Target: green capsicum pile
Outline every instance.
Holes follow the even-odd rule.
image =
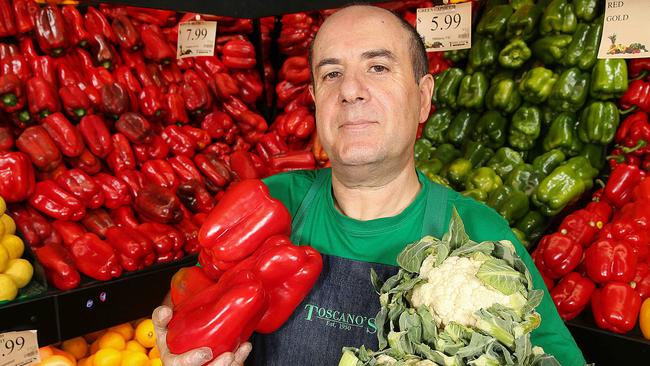
[[[557,215],[592,188],[597,174],[605,165],[606,146],[613,141],[619,122],[619,111],[615,102],[628,88],[627,65],[622,59],[597,60],[603,21],[597,0],[525,0],[519,1],[489,0],[473,30],[472,47],[468,52],[449,51],[444,54],[454,66],[435,76],[434,111],[423,127],[421,135],[415,146],[417,167],[431,179],[490,205],[506,219],[525,245],[535,243],[540,237],[550,217]]]

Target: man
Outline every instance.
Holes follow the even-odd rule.
[[[477,241],[507,239],[513,242],[532,274],[535,288],[546,288],[527,251],[518,242],[505,221],[488,207],[429,181],[415,170],[413,148],[418,124],[427,119],[434,85],[432,76],[427,73],[427,60],[421,40],[410,26],[388,11],[370,6],[351,6],[336,12],[324,22],[315,39],[311,55],[313,82],[310,88],[316,104],[316,119],[319,136],[332,164],[331,170],[282,174],[264,180],[273,196],[281,200],[292,214],[293,242],[311,245],[324,255],[323,272],[313,290],[281,329],[271,335],[254,335],[251,355],[247,361],[257,365],[336,365],[341,354],[341,347],[366,345],[376,349],[376,327],[373,320],[380,306],[369,280],[370,268],[374,268],[384,279],[395,272],[397,254],[408,244],[427,234],[442,237],[450,218],[452,205],[458,209],[470,237]],[[566,366],[584,365],[584,358],[556,311],[547,291],[538,310],[543,318],[542,325],[532,335],[533,344],[541,346]],[[171,315],[169,308],[160,307],[154,313],[160,349],[166,366],[199,365],[212,358],[209,349],[191,351],[183,355],[169,355],[165,345],[166,325]],[[245,343],[234,353],[221,354],[211,365],[242,365],[251,350],[251,344]]]

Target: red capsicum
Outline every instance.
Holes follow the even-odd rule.
[[[74,196],[88,208],[91,209],[95,209],[103,205],[104,201],[104,197],[102,189],[88,174],[78,169],[70,169],[58,175],[55,180],[58,185]]]
[[[31,162],[28,156],[21,152],[5,152],[0,154],[0,195],[6,202],[18,202],[24,200],[30,196],[33,192],[35,184],[35,173]]]
[[[272,174],[289,171],[298,170],[311,170],[315,169],[316,163],[313,154],[309,151],[303,151],[293,150],[295,151],[290,151],[283,154],[272,156],[269,160],[269,172]]]
[[[7,152],[13,150],[14,150],[15,142],[12,129],[11,129],[7,127],[0,127],[0,153],[3,152]]]
[[[141,218],[151,221],[167,224],[177,223],[182,220],[184,215],[181,209],[181,204],[179,198],[169,189],[152,185],[148,185],[142,189],[137,196],[134,203],[134,208]]]
[[[76,168],[81,170],[89,175],[94,175],[100,172],[102,165],[100,160],[91,153],[88,149],[84,149],[82,153],[78,157],[72,158],[68,158],[67,161],[71,166],[71,167]]]
[[[579,265],[583,252],[582,246],[570,237],[558,233],[554,233],[544,237],[540,242],[538,247],[534,253],[533,258],[538,268],[548,276],[553,279],[557,279],[573,271]]]
[[[203,185],[204,182],[203,177],[194,163],[191,159],[186,156],[182,155],[177,155],[167,160],[170,164],[175,174],[178,178],[180,183],[183,183],[191,181],[196,181]]]
[[[99,35],[109,42],[115,44],[117,40],[110,24],[104,15],[100,11],[93,7],[88,7],[84,16],[84,23],[86,30],[90,33],[91,37],[91,43],[97,41],[94,37],[95,35]]]
[[[620,106],[625,110],[629,110],[632,108],[638,108],[645,112],[650,112],[650,83],[642,80],[632,80],[630,83],[624,95],[619,99]]]
[[[86,92],[76,85],[71,85],[67,86],[64,86],[59,89],[59,95],[63,105],[63,109],[67,115],[74,119],[78,119],[88,114],[92,113],[91,102]]]
[[[650,58],[641,58],[639,59],[635,59],[629,60],[628,65],[628,70],[630,77],[635,78],[641,78],[645,76],[650,69]]]
[[[215,56],[200,56],[194,58],[194,70],[200,74],[204,80],[211,80],[212,76],[218,73],[225,72],[226,69],[222,62]],[[180,60],[188,60],[187,58]]]
[[[153,135],[151,142],[147,144],[138,145],[134,145],[134,152],[137,159],[139,163],[143,163],[149,160],[156,159],[162,159],[166,158],[169,152],[169,147],[162,137],[159,135]]]
[[[118,83],[109,83],[103,85],[101,88],[102,109],[104,114],[116,120],[129,109],[129,97],[126,89]]]
[[[176,63],[170,63],[166,64],[161,64],[157,66],[161,75],[166,84],[170,85],[174,84],[178,84],[182,83],[183,79],[181,70]]]
[[[151,24],[141,26],[141,37],[144,48],[143,49],[145,58],[149,59],[157,63],[168,63],[175,58],[176,54],[175,50],[170,46],[162,32],[158,26]]]
[[[198,262],[203,270],[204,270],[206,275],[214,281],[216,281],[224,274],[225,270],[219,267],[216,263],[217,261],[213,259],[212,251],[208,249],[201,249],[198,253]]]
[[[168,225],[154,222],[140,224],[137,229],[150,240],[153,244],[155,252],[158,256],[175,251],[182,250],[184,242],[184,238],[178,230]]]
[[[315,128],[315,122],[313,113],[307,107],[298,107],[292,111],[281,116],[282,118],[277,119],[275,124],[279,135],[283,137],[293,137],[299,139],[306,139],[311,135]]]
[[[87,148],[96,156],[100,158],[105,158],[113,149],[113,145],[110,133],[105,123],[101,117],[97,115],[89,115],[82,118],[78,126],[79,130]]]
[[[224,162],[219,157],[214,154],[210,153],[205,154],[201,153],[194,156],[193,160],[199,170],[206,178],[206,182],[211,190],[218,190],[218,188],[226,186],[231,181],[231,175],[230,171]]]
[[[175,273],[171,280],[170,293],[173,306],[176,308],[186,300],[194,296],[201,291],[214,284],[215,282],[205,272],[203,268],[196,266],[182,268]]]
[[[635,277],[631,285],[634,288],[641,298],[642,301],[649,297],[650,297],[650,267],[645,263],[638,263],[637,265]]]
[[[185,106],[185,100],[180,92],[169,92],[163,96],[163,107],[165,122],[170,125],[173,124],[185,124],[189,123],[189,118],[186,111]]]
[[[131,169],[135,169],[136,165],[134,154],[131,146],[127,137],[121,133],[117,133],[112,136],[113,148],[106,158],[106,162],[113,173],[116,174],[121,171]]]
[[[625,118],[617,130],[615,137],[615,141],[621,146],[620,151],[627,155],[631,154],[638,155],[644,154],[650,151],[650,125],[648,122],[647,114],[643,112],[636,112]],[[616,155],[613,151],[611,155]]]
[[[253,44],[246,40],[234,39],[229,41],[223,46],[222,55],[223,64],[229,68],[238,69],[248,69],[254,67],[256,63],[255,50]]]
[[[594,283],[590,279],[583,276],[576,272],[572,272],[561,279],[555,287],[551,291],[551,296],[555,304],[562,319],[566,321],[571,320],[581,313],[588,304],[596,287]]]
[[[55,219],[76,221],[81,219],[85,215],[86,211],[84,204],[53,181],[47,180],[36,183],[34,191],[28,200],[31,206],[43,213]]]
[[[203,184],[195,180],[190,180],[179,185],[176,191],[176,193],[183,204],[186,207],[191,211],[195,213],[208,213],[215,207],[215,201],[211,194],[207,190]]]
[[[614,242],[606,239],[597,241],[586,250],[584,259],[586,272],[591,279],[597,283],[604,283],[612,281],[629,282],[634,279],[637,260],[631,247],[623,242]]]
[[[139,7],[127,6],[126,9],[127,14],[132,18],[141,22],[155,24],[161,26],[169,25],[170,23],[175,21],[176,13],[175,11],[158,9],[145,8]]]
[[[603,192],[603,198],[616,207],[621,207],[626,203],[630,201],[632,197],[632,190],[638,185],[645,175],[644,171],[640,170],[638,166],[623,164],[618,164],[612,171]]]
[[[24,82],[14,74],[9,73],[0,76],[0,107],[6,112],[10,113],[22,110],[25,106],[26,100]]]
[[[211,139],[208,133],[200,128],[192,127],[194,126],[185,125],[180,128],[195,141],[197,149],[202,150],[206,148],[210,143]]]
[[[256,150],[258,154],[264,161],[268,163],[271,157],[283,154],[289,151],[289,149],[285,141],[274,131],[272,131],[262,136],[256,147]]]
[[[68,290],[76,288],[80,283],[80,275],[69,252],[64,247],[57,243],[49,243],[44,246],[35,249],[34,252],[40,264],[44,267],[48,280],[57,288],[61,290]]]
[[[17,32],[23,34],[31,32],[35,28],[34,21],[40,8],[38,4],[34,1],[26,0],[13,0],[13,6],[15,18],[15,23]]]
[[[36,37],[41,50],[46,53],[54,56],[58,56],[62,55],[68,45],[67,37],[64,18],[59,8],[55,5],[46,5],[37,13],[35,21]]]
[[[132,112],[128,112],[122,114],[115,124],[115,128],[127,138],[131,143],[138,144],[145,144],[151,142],[153,133],[153,129],[149,121],[140,114]]]
[[[258,73],[253,70],[238,70],[233,73],[234,78],[238,84],[240,89],[239,94],[242,100],[246,103],[250,105],[254,105],[259,98],[263,92],[263,86]]]
[[[187,70],[183,75],[183,84],[181,89],[187,111],[196,115],[201,115],[211,110],[212,106],[212,98],[211,98],[208,86],[198,73],[192,70]]]
[[[29,65],[28,61],[16,46],[12,44],[0,44],[0,71],[2,76],[10,73],[15,75],[23,81],[27,80],[33,75]]]
[[[134,94],[138,94],[142,88],[138,80],[131,70],[131,67],[125,66],[118,66],[113,70],[113,75],[116,81],[124,88],[128,91],[132,91]]]
[[[84,274],[96,280],[105,281],[121,276],[122,270],[116,254],[112,247],[93,233],[84,233],[81,237],[77,238],[68,248],[72,255],[79,270]]]
[[[233,281],[221,281],[204,289],[204,290],[184,301],[175,308],[174,314],[168,325],[167,344],[171,352],[179,354],[201,346],[207,346],[211,348],[213,355],[234,351],[238,345],[250,337],[268,307],[268,296],[261,281],[250,271],[242,271],[233,276]]]
[[[139,226],[140,222],[136,217],[130,205],[125,206],[121,206],[110,211],[110,215],[114,222],[117,226],[122,227],[136,228]]]
[[[83,152],[84,148],[83,140],[80,133],[64,115],[58,112],[46,116],[47,117],[42,120],[41,125],[47,132],[63,155],[70,157],[77,157]]]
[[[211,79],[209,79],[209,86],[211,90],[217,99],[222,100],[226,100],[228,97],[239,94],[240,90],[239,86],[236,80],[229,74],[225,72],[221,72],[213,75]]]
[[[184,217],[180,222],[174,225],[175,228],[179,230],[185,239],[185,243],[183,249],[186,252],[191,254],[198,253],[200,248],[198,241],[198,235],[199,227],[188,217]]]
[[[142,164],[141,171],[144,175],[146,181],[150,183],[161,187],[168,188],[175,192],[179,182],[170,163],[165,160],[150,160]]]
[[[133,169],[126,169],[117,173],[116,176],[125,182],[129,188],[131,193],[134,198],[138,196],[145,185],[145,179],[144,174],[137,170]]]
[[[19,150],[28,155],[34,165],[41,170],[46,171],[52,171],[62,163],[61,153],[53,140],[47,132],[42,126],[31,126],[24,130],[16,141],[16,145]]]
[[[136,229],[125,227],[111,227],[106,232],[107,241],[114,249],[117,253],[121,266],[127,271],[133,271],[144,268],[151,265],[155,260],[155,254],[153,251],[153,243],[144,235]]]
[[[171,125],[166,127],[161,135],[167,144],[174,155],[183,155],[189,157],[195,156],[194,155],[196,147],[196,142],[193,138],[187,135],[179,126]]]
[[[212,111],[214,112],[207,114],[201,123],[201,128],[208,133],[209,136],[214,139],[219,139],[225,136],[227,130],[233,127],[233,122],[231,117],[227,113],[219,111]]]
[[[22,237],[29,246],[33,248],[38,247],[50,242],[60,243],[61,241],[59,235],[53,230],[49,221],[35,209],[27,205],[17,204],[9,206],[8,213],[14,220],[18,230],[22,235]]]
[[[110,216],[108,212],[103,209],[97,209],[93,210],[89,210],[86,215],[81,221],[81,224],[90,232],[98,236],[102,239],[106,239],[106,231],[111,227],[116,226],[116,225]]]
[[[290,57],[285,60],[279,72],[278,76],[280,80],[286,80],[292,84],[297,85],[309,82],[311,77],[308,60],[307,57],[301,56],[293,56],[295,57]]]
[[[86,47],[90,41],[90,34],[86,30],[84,24],[84,19],[83,17],[74,5],[66,5],[61,8],[61,12],[64,19],[68,37],[72,46]]]
[[[276,86],[277,103],[279,107],[283,107],[288,104],[291,100],[295,99],[307,88],[307,84],[303,84],[295,85],[290,82],[286,80],[278,83]]]
[[[151,86],[144,86],[138,96],[140,110],[144,116],[148,118],[159,117],[163,113],[164,109],[164,105],[163,96],[159,87],[149,85]]]
[[[587,247],[592,243],[599,231],[603,228],[604,224],[595,214],[586,208],[575,211],[564,218],[558,230],[560,233],[569,237],[582,246]],[[604,201],[602,205],[607,205]]]
[[[117,55],[113,47],[102,35],[98,34],[94,34],[92,37],[92,50],[94,54],[95,64],[96,64],[106,69],[112,69],[115,63],[116,63]]]
[[[30,113],[38,120],[44,118],[50,114],[60,111],[59,97],[52,84],[40,77],[33,77],[26,82],[26,92],[28,103]]]
[[[145,63],[144,56],[141,50],[131,52],[123,48],[119,48],[120,54],[124,66],[134,70],[134,74],[136,68],[140,68],[141,71],[144,66],[145,68]],[[142,80],[139,81],[142,82]],[[136,75],[137,77],[137,72]]]
[[[140,47],[142,41],[140,34],[127,15],[117,15],[112,22],[112,28],[120,47],[125,49],[130,52],[137,51]]]
[[[267,187],[259,180],[246,180],[235,184],[228,189],[215,208],[207,218],[199,233],[199,242],[203,247],[212,249],[216,259],[227,261],[240,260],[250,255],[270,236],[289,233],[291,219],[288,211],[280,202],[270,197]]]
[[[600,328],[623,334],[633,329],[636,323],[641,304],[641,299],[634,289],[628,284],[617,282],[610,282],[595,291],[592,298],[592,309],[596,323]]]

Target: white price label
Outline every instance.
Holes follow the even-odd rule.
[[[215,41],[217,25],[217,21],[191,21],[180,23],[178,27],[177,57],[180,58],[204,56],[214,56]]]
[[[0,366],[25,366],[34,364],[40,362],[40,358],[38,349],[37,332],[36,330],[27,330],[29,331],[24,331],[0,333]]]
[[[598,58],[604,59],[607,58],[645,58],[650,57],[650,33],[644,30],[650,21],[650,1],[644,0],[606,0],[605,5],[605,12],[602,36],[599,49]]]
[[[466,3],[454,4],[437,6],[430,8],[421,8],[417,9],[417,17],[416,28],[424,42],[427,51],[439,51],[463,49],[471,48],[471,29],[472,21],[471,2]]]

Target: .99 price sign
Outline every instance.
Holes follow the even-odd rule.
[[[0,365],[20,365],[22,366],[31,365],[40,361],[36,331],[34,330],[27,331],[0,333]]]
[[[214,50],[216,34],[217,22],[213,21],[192,21],[188,22],[179,23],[178,32],[177,58],[204,56],[210,56],[214,55]]]
[[[471,2],[453,5],[442,5],[431,8],[423,8],[417,9],[417,19],[416,28],[423,40],[427,51],[441,51],[471,48]]]

